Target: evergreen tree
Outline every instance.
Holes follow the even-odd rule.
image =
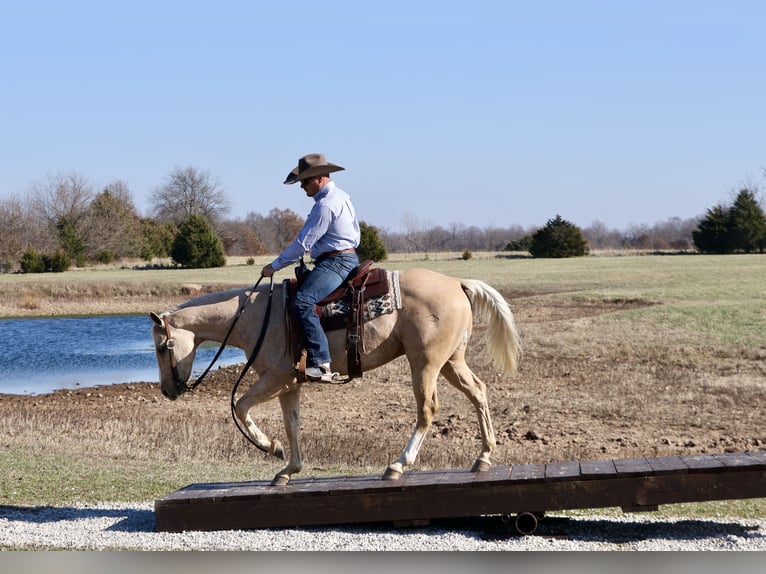
[[[589,252],[587,242],[579,228],[574,224],[563,219],[558,214],[555,219],[549,220],[544,227],[533,234],[529,250],[530,254],[534,257],[547,258],[560,258],[582,256]]]
[[[30,244],[24,252],[20,261],[20,265],[22,273],[40,273],[45,272],[45,262],[41,254],[39,254]]]
[[[730,212],[729,230],[734,248],[749,253],[755,251],[763,250],[766,237],[766,217],[753,192],[747,189],[742,189],[737,196]]]
[[[733,249],[729,227],[730,217],[729,208],[719,204],[707,210],[706,215],[700,222],[697,228],[692,233],[692,238],[695,246],[701,253],[716,254],[721,254],[730,253]]]
[[[357,248],[357,254],[360,261],[371,260],[377,262],[387,259],[387,251],[385,245],[381,239],[377,228],[362,221],[360,224],[360,244]]]
[[[166,257],[170,255],[174,239],[177,231],[172,223],[160,224],[155,220],[151,219],[140,219],[143,240],[140,250],[140,255],[142,259],[149,261],[155,257]]]
[[[183,266],[193,268],[204,268],[221,267],[225,265],[225,260],[222,242],[213,229],[201,215],[191,214],[184,219],[181,223],[171,249],[171,256],[175,262]]]
[[[86,250],[85,243],[77,227],[69,219],[63,218],[57,224],[57,228],[61,246],[64,251],[75,264],[79,267],[85,266],[86,261],[85,252]]]

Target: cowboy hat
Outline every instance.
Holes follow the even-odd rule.
[[[326,175],[333,172],[344,170],[343,167],[327,162],[324,154],[318,153],[306,155],[300,158],[296,167],[291,170],[283,183],[286,184],[292,184],[299,181],[320,175]]]

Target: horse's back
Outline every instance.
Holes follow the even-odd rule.
[[[460,280],[431,270],[420,268],[412,268],[400,272],[400,284],[403,295],[419,298],[423,298],[428,301],[432,301],[448,303],[452,299],[458,299],[461,303],[467,300],[462,290]]]
[[[418,268],[405,270],[400,273],[400,285],[402,296],[403,313],[411,320],[420,323],[438,325],[444,328],[469,329],[472,321],[472,314],[470,302],[461,286],[461,280],[430,270]]]

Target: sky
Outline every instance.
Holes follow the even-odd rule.
[[[298,187],[281,184],[301,155],[318,152],[347,169],[332,176],[352,197],[360,220],[395,233],[411,226],[539,227],[557,215],[584,228],[597,221],[615,229],[699,216],[716,204],[729,202],[740,187],[764,186],[766,159],[766,3],[759,0],[487,1],[243,1],[88,1],[0,0],[0,199],[26,195],[33,185],[57,173],[78,172],[98,190],[114,180],[126,181],[141,214],[151,214],[151,194],[177,166],[208,172],[229,197],[232,219],[280,208],[306,216],[312,203]]]

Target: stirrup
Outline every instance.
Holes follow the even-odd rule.
[[[319,366],[317,367],[307,367],[305,371],[307,379],[310,381],[319,382],[333,382],[339,375],[339,373],[332,372],[329,367]]]

